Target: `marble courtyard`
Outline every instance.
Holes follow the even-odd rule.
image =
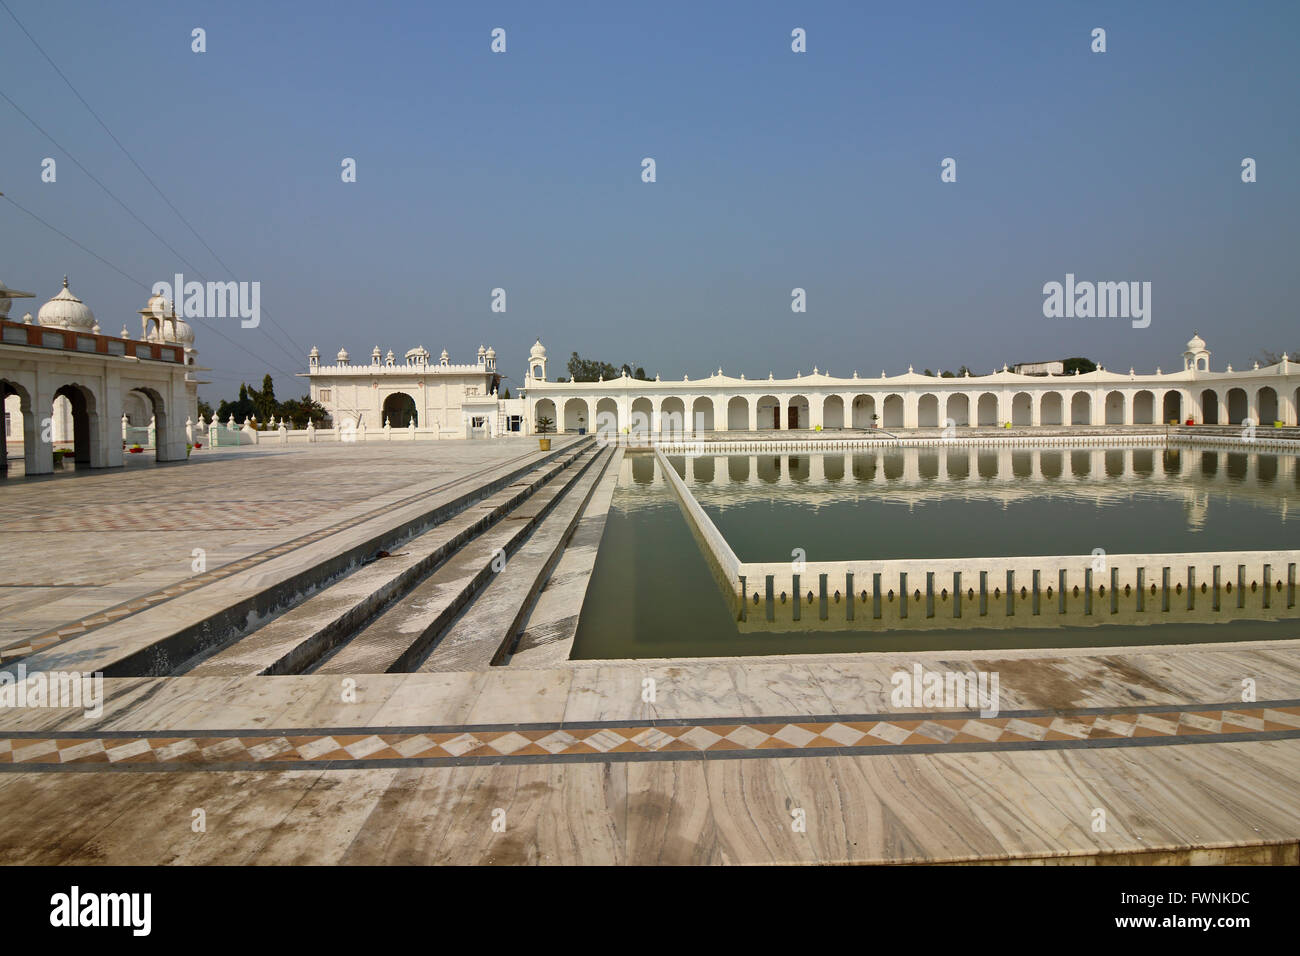
[[[12,863],[336,863],[1181,862],[1297,862],[1300,834],[1300,642],[1288,640],[1118,648],[937,651],[645,660],[576,660],[569,653],[611,502],[634,448],[563,434],[546,453],[529,437],[406,443],[264,445],[197,451],[185,465],[129,460],[124,468],[9,481],[0,492],[0,533],[10,556],[0,590],[4,667],[105,674],[102,714],[55,707],[0,710],[0,852]],[[997,716],[891,703],[891,674],[915,667],[1000,672],[1002,702]],[[1255,701],[1242,701],[1242,678],[1255,681]],[[204,811],[206,831],[192,829],[195,810]]]

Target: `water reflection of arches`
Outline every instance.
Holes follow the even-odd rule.
[[[402,392],[394,392],[385,398],[382,408],[382,418],[384,423],[394,428],[406,428],[413,423],[418,427],[418,413],[415,401],[409,394]]]

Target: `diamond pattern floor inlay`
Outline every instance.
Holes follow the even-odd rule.
[[[1133,746],[1236,740],[1300,738],[1300,701],[1272,701],[1246,707],[1207,706],[1134,708],[1062,713],[1022,712],[987,719],[976,714],[917,714],[846,716],[798,719],[667,721],[650,724],[609,723],[415,728],[298,729],[218,732],[26,732],[0,737],[0,771],[150,769],[157,770],[274,769],[326,765],[331,769],[521,762],[803,756],[831,753],[853,754]]]

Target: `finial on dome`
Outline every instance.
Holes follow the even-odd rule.
[[[62,284],[65,289],[68,288],[68,277],[66,273],[63,277]]]

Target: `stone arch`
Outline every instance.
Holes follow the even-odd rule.
[[[745,431],[749,429],[749,402],[744,396],[734,396],[727,402],[727,429],[732,430],[738,430]]]
[[[630,421],[628,426],[630,434],[645,438],[649,433],[651,428],[653,416],[653,402],[647,397],[642,396],[634,399],[631,405]]]
[[[1065,423],[1064,410],[1064,399],[1062,393],[1052,391],[1043,393],[1040,398],[1040,424],[1045,425],[1061,425]]]
[[[1185,420],[1181,391],[1176,390],[1167,390],[1164,394],[1162,402],[1161,421],[1181,423]]]
[[[1069,418],[1071,425],[1087,425],[1092,423],[1092,399],[1090,393],[1083,391],[1078,391],[1071,396]]]
[[[1219,424],[1219,398],[1216,390],[1207,388],[1201,392],[1201,420],[1203,424]]]
[[[410,394],[400,391],[392,393],[385,397],[381,411],[381,424],[387,424],[394,429],[406,429],[412,422],[419,428],[418,415],[418,408],[414,399]]]
[[[968,395],[959,392],[949,394],[945,406],[944,413],[945,423],[950,419],[956,426],[966,426],[970,424],[970,399]]]
[[[1033,424],[1033,398],[1028,392],[1018,392],[1012,398],[1011,418],[1012,424],[1018,426],[1029,426]]]
[[[1259,425],[1271,427],[1272,423],[1280,418],[1278,396],[1276,390],[1270,386],[1265,386],[1258,389],[1256,397],[1256,408],[1258,409]]]
[[[795,395],[788,399],[786,405],[786,427],[790,429],[806,429],[811,427],[809,401],[804,395]]]
[[[553,432],[557,430],[557,412],[555,404],[551,399],[545,398],[537,401],[534,405],[534,426],[540,434],[542,427],[542,418],[549,420],[549,429]]]
[[[574,397],[566,400],[563,409],[563,432],[577,432],[581,429],[586,429],[590,421],[590,412],[588,404],[585,399]]]
[[[712,397],[702,396],[697,398],[692,402],[691,421],[694,432],[710,432],[715,430],[714,403]]]
[[[881,421],[884,428],[902,428],[904,419],[904,403],[901,395],[894,393],[885,397],[882,403]]]
[[[1227,394],[1228,420],[1226,424],[1235,425],[1240,424],[1249,416],[1247,395],[1244,389],[1239,387],[1230,388]]]
[[[617,400],[609,397],[605,397],[597,400],[593,429],[596,434],[608,436],[617,435],[619,428]]]
[[[868,429],[873,427],[873,416],[877,414],[875,406],[875,400],[872,395],[860,394],[852,398],[851,421],[851,426],[856,429]]]
[[[71,407],[73,430],[73,459],[79,465],[87,465],[91,467],[105,467],[105,450],[101,439],[98,404],[94,391],[88,386],[78,383],[66,383],[56,389],[53,399],[65,398]]]
[[[763,395],[757,401],[757,424],[759,430],[767,430],[780,428],[781,424],[778,418],[780,410],[780,402],[774,395]]]
[[[841,429],[845,427],[845,410],[843,398],[838,395],[826,396],[823,402],[822,417],[823,428],[830,428]]]
[[[1155,424],[1156,420],[1155,396],[1153,392],[1143,389],[1133,395],[1133,424]]]
[[[174,423],[170,420],[167,405],[161,393],[157,389],[142,385],[126,386],[130,390],[125,394],[141,396],[147,406],[149,415],[154,424],[154,452],[156,461],[181,460],[184,456],[181,449],[169,447],[172,437]]]
[[[40,434],[29,391],[21,383],[8,379],[0,379],[0,404],[8,414],[16,414],[18,418],[14,430],[14,437],[21,436],[24,464],[24,475],[38,474],[37,450],[39,446]],[[9,421],[6,420],[0,452],[0,468],[7,473],[8,465]]]
[[[920,396],[918,402],[918,427],[937,427],[941,424],[939,418],[939,403],[938,396],[932,393],[925,393]]]
[[[1124,424],[1126,412],[1125,405],[1125,396],[1118,390],[1112,390],[1106,394],[1103,400],[1104,415],[1103,420],[1105,424]]]
[[[997,394],[986,392],[980,395],[977,404],[977,424],[984,426],[995,426],[999,424],[999,404]]]
[[[659,420],[659,433],[670,435],[680,435],[684,431],[686,419],[686,411],[684,401],[678,396],[667,396],[661,403]]]

